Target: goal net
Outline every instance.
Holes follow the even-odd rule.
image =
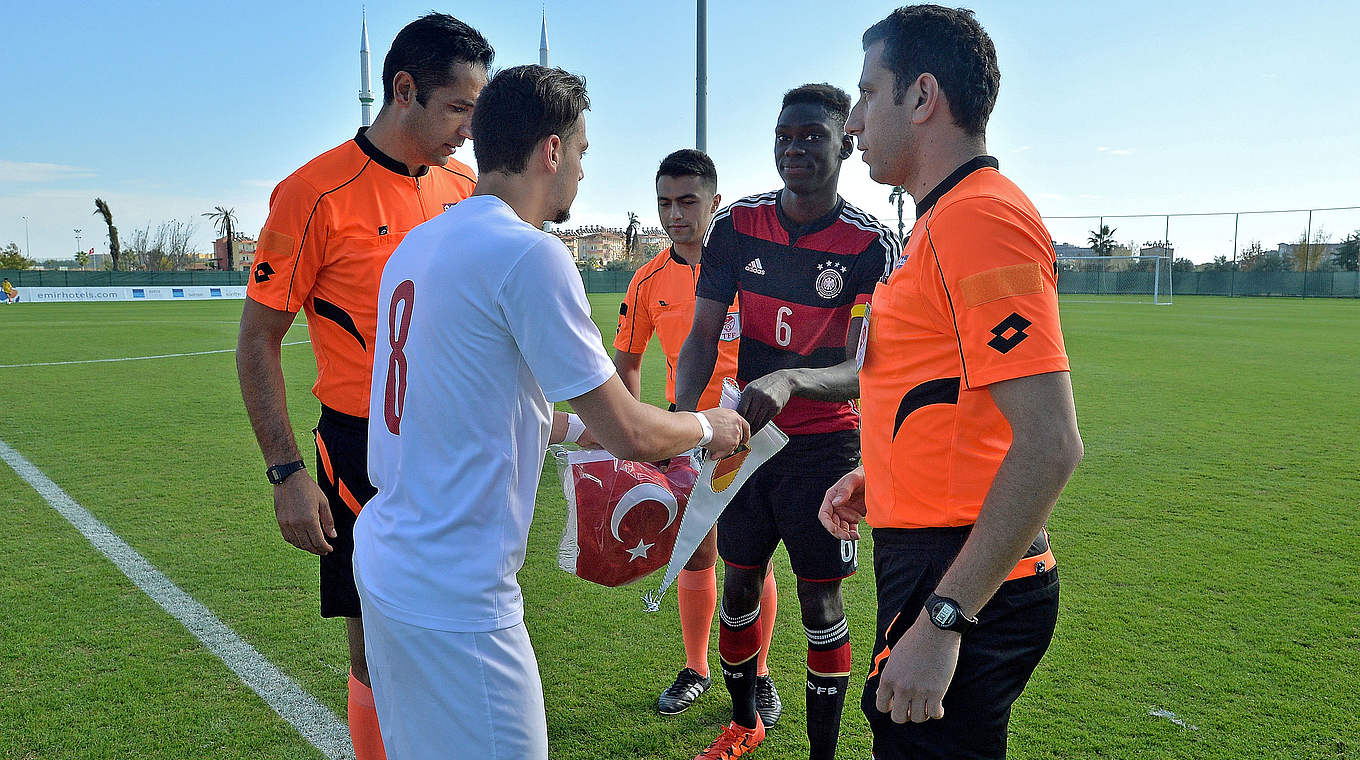
[[[1151,255],[1135,256],[1074,256],[1057,258],[1058,291],[1061,295],[1101,297],[1102,301],[1114,297],[1119,300],[1160,305],[1171,305],[1173,293],[1171,257]]]

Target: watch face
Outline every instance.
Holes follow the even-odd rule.
[[[957,610],[952,605],[942,602],[938,602],[932,612],[932,620],[940,628],[947,629],[953,626],[957,618]]]

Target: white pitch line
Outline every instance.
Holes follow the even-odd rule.
[[[42,362],[19,364],[8,364],[0,365],[0,368],[15,368],[100,363],[120,362],[193,356],[236,352],[236,348],[204,351],[132,357],[107,358],[101,359]],[[287,342],[280,344],[284,346],[292,346],[310,343],[309,339],[304,341]]]
[[[332,760],[351,760],[354,756],[346,724],[270,662],[204,606],[186,593],[7,443],[0,441],[0,457],[140,589],[182,624],[280,716],[294,726],[307,741]]]

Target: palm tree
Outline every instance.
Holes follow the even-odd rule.
[[[102,216],[107,227],[110,244],[110,252],[113,270],[117,271],[119,267],[120,255],[120,246],[118,230],[114,224],[110,206],[98,196],[95,200],[95,213]]]
[[[1109,256],[1115,247],[1114,234],[1117,230],[1106,225],[1101,225],[1099,229],[1091,231],[1087,241],[1095,254]]]
[[[219,233],[225,238],[227,247],[226,266],[227,271],[234,270],[234,245],[235,227],[237,220],[233,208],[228,209],[221,206],[215,206],[215,211],[203,213],[202,216],[209,218],[214,224]]]
[[[903,237],[905,233],[904,220],[904,197],[906,194],[905,188],[899,185],[894,187],[891,192],[888,199],[890,203],[895,203],[896,207],[898,224],[899,239]]]
[[[628,218],[628,223],[624,233],[624,252],[626,258],[631,259],[636,254],[638,246],[638,234],[640,227],[639,219],[636,213],[632,212],[627,212]]]

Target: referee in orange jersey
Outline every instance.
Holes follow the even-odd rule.
[[[374,760],[384,756],[367,666],[360,604],[352,573],[353,525],[361,508],[375,492],[367,474],[367,420],[377,317],[377,292],[384,264],[408,231],[471,195],[475,187],[475,173],[451,155],[469,137],[473,107],[486,81],[494,50],[480,33],[450,15],[431,13],[405,26],[395,39],[383,66],[384,103],[372,126],[303,166],[281,182],[271,197],[269,215],[260,236],[240,326],[236,363],[244,402],[266,463],[278,524],[286,541],[320,557],[321,616],[346,618],[350,660],[348,719],[357,760]],[[307,473],[289,421],[279,345],[300,308],[304,311],[318,370],[313,392],[323,406],[315,434],[317,469],[315,479]]]
[[[862,705],[873,732],[875,758],[1005,758],[1009,712],[1051,641],[1058,612],[1058,579],[1045,522],[1082,454],[1058,310],[1054,250],[1037,210],[986,153],[985,127],[999,87],[994,44],[969,11],[923,5],[900,8],[865,32],[860,97],[847,123],[876,182],[904,187],[916,201],[917,218],[902,258],[872,295],[860,378],[863,464],[828,490],[819,516],[832,535],[855,538],[861,516],[873,527],[878,604],[876,644]]]
[[[619,375],[633,396],[640,399],[642,357],[653,334],[658,338],[667,364],[666,398],[675,409],[675,372],[680,352],[692,326],[702,254],[702,243],[722,197],[717,192],[717,169],[709,156],[695,149],[681,149],[663,158],[655,177],[658,215],[673,244],[642,266],[632,278],[620,307],[613,360]],[[686,662],[673,683],[658,696],[657,710],[663,715],[675,715],[685,711],[711,686],[708,658],[712,621],[717,601],[716,571],[717,531],[715,526],[704,539],[677,578],[678,605]],[[767,728],[776,724],[782,712],[782,703],[769,672],[766,660],[777,607],[777,587],[773,573],[767,573],[761,600],[761,645],[757,666],[757,708]],[[739,307],[730,304],[719,340],[715,369],[700,398],[698,409],[718,407],[724,378],[736,378],[740,329]]]

